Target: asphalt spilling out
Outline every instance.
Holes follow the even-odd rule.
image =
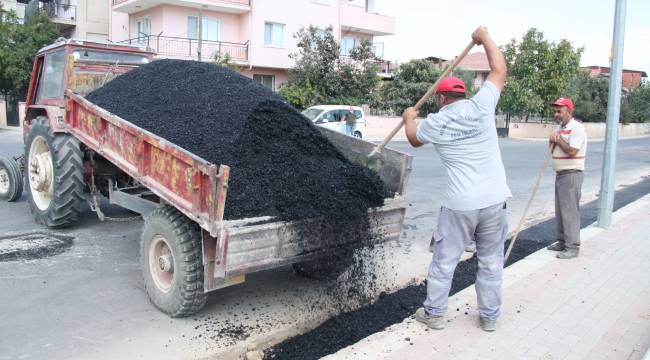
[[[318,327],[304,334],[286,340],[264,351],[264,359],[318,359],[353,344],[374,333],[382,331],[387,327],[400,322],[412,315],[421,306],[426,296],[426,284],[420,283],[408,286],[390,294],[382,293],[375,302],[352,311],[342,313],[329,319]],[[506,266],[510,265],[543,248],[555,241],[555,219],[550,219],[526,229],[520,233]],[[473,257],[459,263],[454,274],[450,296],[466,288],[474,283],[478,267],[477,257]],[[614,204],[614,211],[650,193],[650,177],[646,177],[643,181],[617,191]],[[597,220],[597,200],[581,206],[581,227],[585,227]],[[463,310],[465,315],[469,315],[469,309],[455,309],[459,311]]]
[[[350,304],[368,302],[379,286],[371,268],[376,259],[366,256],[365,248],[381,240],[383,234],[374,232],[367,209],[382,206],[385,198],[393,196],[375,172],[350,162],[334,147],[308,119],[273,92],[234,71],[208,63],[167,59],[153,62],[135,69],[113,80],[88,95],[88,100],[116,115],[175,144],[212,163],[229,165],[231,169],[225,212],[225,219],[238,219],[273,215],[277,220],[295,221],[295,225],[284,230],[305,244],[301,251],[306,254],[316,248],[337,249],[337,253],[318,261],[295,265],[300,272],[310,276],[329,275],[328,298],[333,299],[326,306],[348,311]],[[238,340],[255,329],[244,329],[217,319],[209,319],[198,325],[213,332],[214,341]]]

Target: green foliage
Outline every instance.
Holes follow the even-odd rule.
[[[629,94],[622,99],[621,116],[621,121],[624,123],[637,123],[650,122],[650,85],[646,84],[642,84],[642,85],[631,90]]]
[[[434,65],[431,61],[423,59],[416,59],[400,65],[400,67],[394,75],[394,80],[382,88],[382,103],[380,108],[387,109],[391,109],[397,114],[401,114],[405,108],[415,105],[419,99],[423,96],[431,85],[437,80],[441,73]],[[432,97],[425,102],[420,111],[421,115],[437,111],[437,105],[434,98]]]
[[[24,24],[19,24],[16,14],[12,11],[4,13],[0,4],[0,12],[5,15],[0,17],[0,93],[6,94],[20,98],[24,98],[26,94],[32,69],[34,57],[37,51],[42,47],[53,42],[58,36],[55,24],[51,22],[47,16],[40,12],[26,18]]]
[[[304,108],[319,104],[334,104],[359,105],[372,102],[377,96],[376,87],[380,79],[377,75],[376,59],[372,51],[372,45],[368,40],[364,40],[352,50],[349,57],[341,57],[340,52],[340,47],[333,35],[332,26],[324,30],[311,26],[307,28],[302,28],[293,36],[297,39],[298,52],[289,56],[296,61],[295,67],[289,71],[289,82],[280,88],[279,94],[297,108]]]
[[[537,114],[551,116],[551,110],[548,103],[565,94],[578,73],[580,60],[583,48],[575,48],[566,40],[562,40],[558,43],[545,41],[543,33],[532,27],[524,35],[520,43],[513,39],[502,48],[508,67],[508,78],[500,102],[500,109],[513,114]]]
[[[600,77],[591,78],[589,71],[580,71],[578,75],[567,91],[567,95],[573,99],[575,105],[574,114],[576,118],[586,122],[604,122],[606,119],[608,92],[608,79]]]
[[[232,62],[231,56],[228,53],[222,54],[220,52],[216,52],[212,60],[215,64],[219,66],[225,67],[234,71],[241,71],[240,66]]]

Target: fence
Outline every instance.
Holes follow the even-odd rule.
[[[197,39],[164,36],[158,35],[143,35],[139,37],[126,40],[121,42],[135,45],[144,46],[154,51],[159,55],[171,57],[176,57],[196,59],[198,54],[199,44]],[[218,53],[222,56],[228,55],[234,61],[248,61],[248,42],[244,43],[237,43],[203,40],[201,44],[201,60],[208,60],[213,59]]]
[[[76,5],[63,4],[55,2],[49,2],[47,3],[42,3],[42,7],[43,11],[47,14],[49,18],[70,21],[76,21]]]

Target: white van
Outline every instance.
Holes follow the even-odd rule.
[[[301,113],[315,124],[321,126],[346,134],[345,115],[349,110],[351,106],[343,105],[316,105],[305,110]],[[356,125],[354,129],[354,136],[360,138],[366,138],[366,122],[365,115],[362,108],[357,106],[352,106],[354,114],[357,118]]]

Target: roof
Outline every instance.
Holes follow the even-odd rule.
[[[362,108],[358,106],[342,105],[316,105],[309,108],[314,108],[324,110],[326,111],[331,110],[338,110],[336,109],[343,110],[347,110],[351,107],[355,109],[356,110],[362,110]]]
[[[109,48],[118,46],[124,48],[129,48],[136,51],[151,53],[152,52],[141,46],[129,44],[118,43],[97,41],[93,41],[77,39],[68,39],[60,37],[56,41],[49,45],[45,46],[38,51],[38,53],[69,44],[77,45],[82,46],[87,45],[91,45]]]
[[[610,70],[610,68],[608,67],[592,65],[593,66],[586,66],[582,68],[587,69],[594,70],[598,70],[603,74],[609,74]],[[647,77],[647,73],[645,71],[641,71],[628,69],[623,69],[624,74],[625,73],[640,73],[642,78],[643,77]]]
[[[490,68],[486,53],[480,52],[475,52],[469,54],[462,60],[460,62],[457,67],[464,70],[482,72],[489,72]]]

